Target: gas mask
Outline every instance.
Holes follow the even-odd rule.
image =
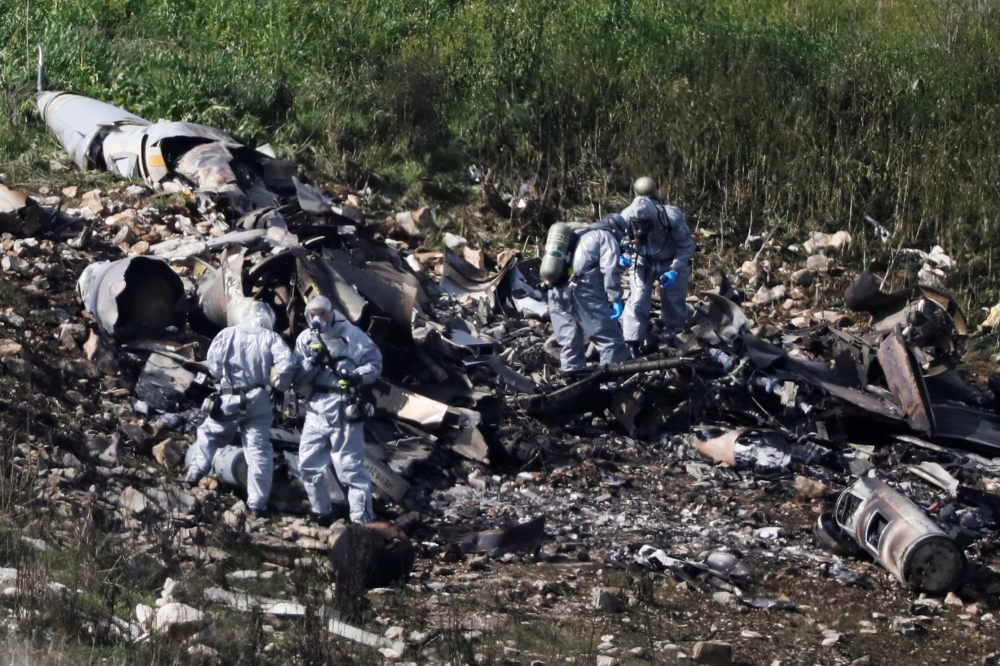
[[[638,219],[633,222],[634,239],[641,243],[647,239],[653,228],[653,220]]]
[[[312,312],[314,313],[306,312],[306,318],[310,328],[315,331],[321,331],[325,324],[325,322],[318,312]]]

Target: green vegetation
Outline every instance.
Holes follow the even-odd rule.
[[[860,228],[861,213],[870,214],[898,232],[895,240],[925,248],[938,242],[963,260],[954,288],[967,290],[976,303],[996,298],[992,248],[1000,223],[1000,175],[996,162],[1000,122],[1000,9],[982,0],[791,0],[500,0],[349,0],[341,2],[274,0],[252,3],[181,0],[33,0],[0,0],[0,160],[14,171],[47,165],[53,142],[42,135],[30,103],[35,42],[45,44],[51,85],[108,100],[150,118],[180,118],[221,126],[250,142],[269,142],[316,171],[348,177],[343,156],[402,183],[457,178],[470,162],[496,167],[508,180],[538,172],[548,200],[559,206],[595,206],[625,192],[634,173],[652,173],[696,222],[714,228],[757,229],[779,223],[795,228]]]

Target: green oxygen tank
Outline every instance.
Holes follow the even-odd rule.
[[[550,228],[547,236],[545,248],[539,271],[540,277],[549,284],[555,286],[563,284],[568,278],[568,266],[574,231],[567,223],[555,223]]]

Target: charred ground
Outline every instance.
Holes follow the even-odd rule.
[[[383,507],[383,517],[402,518],[412,531],[419,558],[409,584],[350,600],[327,597],[330,579],[320,550],[301,547],[325,539],[325,534],[291,517],[248,529],[224,516],[239,498],[226,489],[195,488],[200,507],[193,518],[175,511],[132,512],[124,502],[124,490],[170,491],[175,473],[149,456],[153,443],[178,436],[130,413],[131,395],[142,361],[117,353],[120,374],[95,372],[61,330],[66,322],[91,327],[75,293],[75,279],[87,261],[53,257],[56,245],[43,242],[32,259],[57,264],[44,290],[10,274],[1,281],[5,337],[23,348],[6,358],[0,418],[3,424],[3,565],[20,571],[3,596],[9,615],[6,649],[45,664],[104,658],[113,663],[175,663],[220,658],[231,663],[368,663],[384,656],[329,635],[317,619],[284,619],[264,613],[240,614],[201,597],[203,588],[219,587],[302,603],[312,611],[333,603],[356,625],[402,638],[409,646],[403,658],[421,663],[591,663],[600,655],[630,663],[685,663],[697,641],[729,641],[736,663],[847,664],[868,656],[871,664],[974,663],[997,650],[998,558],[990,535],[970,544],[972,561],[960,604],[922,603],[875,562],[852,559],[836,565],[815,544],[812,532],[818,512],[830,509],[841,478],[815,467],[772,476],[692,473],[673,440],[638,441],[602,411],[532,422],[547,446],[544,462],[484,465],[443,453],[434,458],[434,471],[421,475],[425,504]],[[648,543],[683,559],[719,549],[738,555],[751,569],[744,584],[761,597],[793,601],[797,611],[754,610],[711,588],[702,588],[631,564],[639,547]],[[132,643],[117,617],[134,622],[135,608],[160,596],[167,576],[182,583],[174,598],[208,611],[221,657],[208,657],[169,639]],[[545,536],[536,552],[493,556],[466,554],[448,542],[454,535],[504,525],[541,514],[547,517]],[[762,243],[724,235],[703,236],[702,247],[729,247],[710,261],[704,249],[696,258],[697,289],[712,288],[710,265],[735,275]],[[817,278],[805,298],[818,309],[842,310],[842,293],[855,271],[837,266]],[[785,249],[795,238],[770,238],[757,263],[772,273],[762,283],[780,285],[804,257]],[[921,451],[888,442],[870,457],[877,468],[899,482],[901,465],[922,459]],[[994,337],[983,333],[972,339],[970,380],[983,384]],[[805,497],[791,486],[796,473],[816,474],[831,487],[822,497]],[[777,303],[755,308],[758,323],[784,328],[790,315]],[[594,588],[610,588],[622,605],[615,614],[594,610]],[[99,226],[89,251],[93,259],[120,256]],[[183,198],[160,200],[150,200],[164,217],[191,212]],[[106,185],[105,200],[127,206],[151,203]],[[101,463],[100,448],[121,441],[120,458]],[[773,540],[755,537],[755,529],[781,526],[786,535]],[[918,267],[900,263],[893,270],[897,281]],[[136,447],[136,431],[122,425],[137,425],[147,439]],[[911,620],[910,629],[892,627],[897,617]],[[478,233],[491,237],[488,213]],[[483,219],[464,207],[456,216]],[[917,495],[932,498],[935,489],[921,488]]]

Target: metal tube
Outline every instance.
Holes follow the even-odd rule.
[[[838,526],[900,581],[933,594],[941,594],[958,587],[964,571],[965,559],[961,550],[947,534],[909,499],[880,480],[866,477],[859,479],[839,496],[835,509],[835,516]]]

